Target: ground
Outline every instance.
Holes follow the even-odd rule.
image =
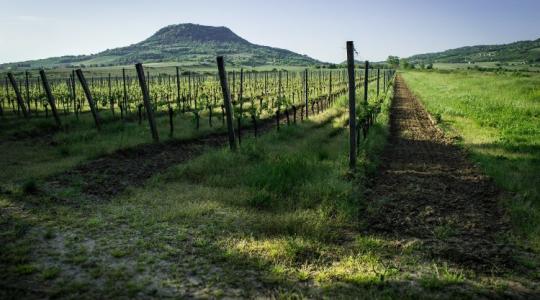
[[[268,132],[257,138],[245,137],[239,151],[231,152],[220,143],[197,144],[192,156],[170,157],[178,154],[174,142],[161,146],[148,145],[103,155],[17,188],[3,188],[0,198],[1,226],[1,267],[0,298],[242,298],[246,297],[283,298],[540,298],[538,254],[508,239],[511,224],[499,199],[506,194],[468,159],[463,149],[437,127],[402,79],[398,77],[391,107],[389,94],[367,139],[362,140],[357,173],[353,175],[347,170],[347,115],[345,98],[308,121]],[[113,168],[130,170],[139,166],[152,172],[124,172]],[[164,154],[165,166],[154,156]],[[114,187],[101,191],[100,186]]]

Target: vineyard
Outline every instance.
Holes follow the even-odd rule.
[[[192,123],[196,129],[208,132],[220,132],[225,122],[225,107],[218,76],[185,71],[181,74],[177,66],[175,75],[163,73],[152,74],[148,72],[137,78],[135,70],[122,69],[122,76],[94,77],[86,78],[81,70],[74,71],[68,77],[48,80],[45,71],[35,74],[28,72],[16,76],[10,73],[6,76],[0,96],[0,113],[4,121],[2,125],[9,134],[10,128],[28,127],[28,133],[33,131],[32,125],[44,127],[49,130],[60,130],[64,128],[76,127],[88,121],[91,112],[95,129],[100,130],[102,124],[108,124],[136,122],[141,125],[148,115],[148,111],[158,119],[158,124],[167,123],[168,137],[174,137],[174,126],[184,127],[186,123]],[[231,100],[233,105],[236,130],[241,137],[243,127],[254,127],[256,133],[258,124],[274,118],[279,120],[285,115],[288,124],[300,121],[327,108],[340,95],[345,94],[347,87],[347,75],[345,71],[307,70],[301,72],[282,70],[278,71],[248,72],[242,71],[229,73]],[[385,92],[392,76],[392,70],[369,69],[365,72],[369,82],[376,82],[376,97],[381,92]],[[140,82],[141,78],[148,92],[149,106],[145,107]],[[355,79],[358,84],[363,80],[363,72],[359,72]],[[162,125],[158,131],[166,131]],[[42,120],[49,120],[50,126]]]
[[[387,63],[359,62],[353,42],[346,42],[346,61],[340,64],[327,64],[287,50],[251,44],[225,27],[182,24],[166,26],[141,43],[89,55],[59,57],[4,65],[0,79],[0,299],[80,298],[85,299],[221,298],[454,299],[534,299],[540,295],[539,148],[538,96],[540,75],[507,71],[418,69],[391,55]],[[82,63],[96,60],[112,65],[87,67]],[[192,67],[181,62],[180,57],[198,62]],[[216,51],[235,51],[237,55],[214,55]],[[141,57],[151,57],[144,63],[134,63]],[[306,63],[300,66],[288,66],[290,61]]]

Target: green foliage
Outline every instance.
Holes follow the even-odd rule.
[[[408,70],[409,69],[413,69],[414,67],[414,65],[409,63],[409,60],[404,58],[402,58],[399,60],[399,64],[400,68]]]
[[[387,61],[386,61],[388,65],[389,65],[393,68],[397,68],[399,66],[400,62],[400,58],[397,56],[388,56]]]
[[[511,199],[508,199],[508,204],[517,233],[528,238],[528,242],[540,250],[540,223],[538,216],[540,212],[540,157],[540,101],[540,75],[523,77],[517,73],[455,72],[405,72],[403,75],[408,84],[424,103],[430,112],[444,128],[460,136],[461,144],[472,153],[472,158],[480,164],[483,168],[500,186],[518,194]]]
[[[285,155],[287,156],[278,155],[274,157],[269,157],[269,159],[256,166],[252,173],[245,177],[248,185],[262,189],[269,190],[281,196],[287,196],[292,194],[296,189],[301,187],[304,182],[310,178],[313,174],[315,167],[312,162],[299,154],[297,155]]]
[[[243,39],[225,27],[217,27],[189,24],[190,23],[166,26],[144,41],[125,47],[110,49],[93,55],[66,56],[30,61],[21,63],[0,65],[4,68],[12,67],[16,68],[22,66],[35,68],[39,67],[106,66],[133,64],[139,62],[180,62],[184,64],[206,66],[215,66],[215,56],[221,55],[225,56],[229,65],[257,66],[266,65],[294,65],[309,66],[321,63],[305,55],[298,54],[288,50],[253,44]]]
[[[498,61],[499,62],[510,62],[517,61],[531,63],[540,61],[540,38],[532,41],[520,41],[508,44],[498,45],[488,45],[470,46],[447,50],[442,52],[414,55],[409,58],[411,62],[415,62],[431,63],[435,62],[442,63],[458,63]]]

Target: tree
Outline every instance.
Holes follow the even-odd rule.
[[[388,56],[387,60],[387,64],[394,68],[397,68],[399,65],[400,60],[398,56]]]
[[[401,68],[406,69],[410,69],[411,67],[411,65],[407,59],[403,58],[402,57],[399,61],[399,64]]]

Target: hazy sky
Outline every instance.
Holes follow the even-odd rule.
[[[234,0],[220,1],[198,0],[183,1],[161,0],[146,1],[138,0],[81,0],[0,0],[0,63],[74,54],[87,54],[139,42],[166,25],[189,22],[207,25],[227,26],[239,35],[253,43],[289,49],[324,61],[340,62],[345,59],[345,41],[354,40],[360,59],[383,60],[389,55],[407,56],[420,53],[437,51],[466,45],[504,43],[519,40],[540,38],[540,0],[332,0],[324,1],[320,0]]]

